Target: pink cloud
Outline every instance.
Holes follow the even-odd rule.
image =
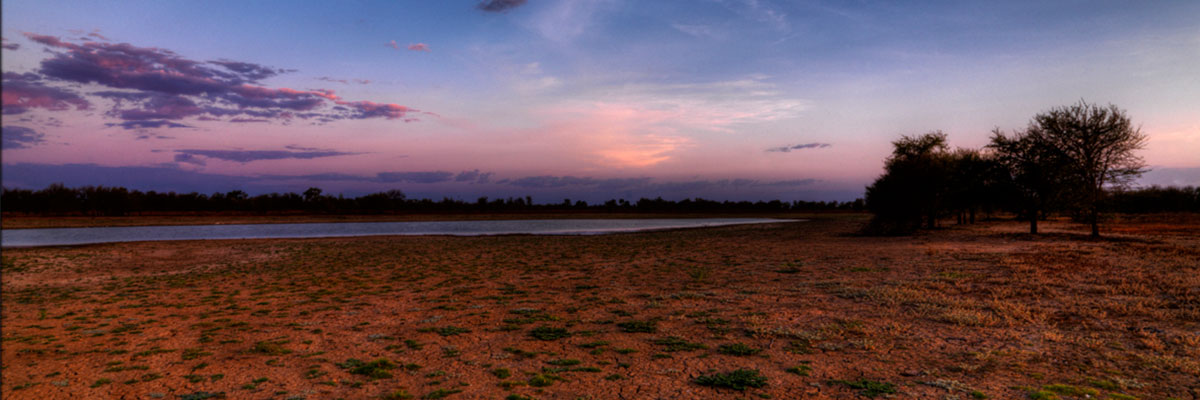
[[[405,122],[410,122],[414,120],[410,118],[405,118],[408,113],[416,110],[397,104],[391,104],[377,103],[370,101],[356,101],[352,102],[340,101],[336,101],[337,104],[349,107],[354,113],[348,117],[359,119],[378,117],[384,117],[390,120],[403,118]]]
[[[4,114],[20,114],[32,108],[40,108],[53,111],[68,110],[72,105],[77,110],[85,110],[90,108],[90,103],[75,93],[59,88],[45,85],[37,75],[29,73],[21,74],[7,72],[3,73],[3,88],[0,97]]]
[[[387,46],[397,50],[399,49],[399,45],[398,44],[395,40],[391,40],[387,45]]]
[[[672,117],[672,113],[629,104],[594,102],[583,104],[561,104],[542,111],[550,118],[542,127],[536,129],[536,135],[577,160],[590,160],[596,167],[640,169],[651,167],[670,161],[682,150],[690,146],[692,141],[667,122]]]
[[[430,52],[431,50],[429,46],[424,43],[417,43],[413,44],[410,44],[407,48],[408,50],[415,51],[421,51]]]
[[[72,49],[78,48],[79,46],[63,41],[56,37],[47,35],[42,35],[26,32],[21,32],[29,39],[42,44],[50,46]]]

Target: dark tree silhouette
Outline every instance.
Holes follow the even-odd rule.
[[[533,204],[531,196],[491,200],[487,197],[481,197],[473,203],[445,197],[438,202],[430,199],[409,199],[403,191],[396,189],[354,197],[324,195],[321,189],[313,187],[301,193],[272,193],[253,196],[239,190],[209,195],[202,194],[129,190],[125,188],[89,186],[71,189],[57,183],[40,190],[0,188],[3,216],[32,215],[119,215],[151,213],[169,213],[222,212],[269,214],[274,213],[291,214],[302,212],[327,214],[476,213],[582,212],[661,213],[764,213],[829,210],[860,211],[864,209],[862,198],[851,202],[798,201],[784,202],[779,200],[751,202],[715,201],[698,198],[679,200],[641,199],[634,203],[624,199],[615,199],[593,205],[583,201],[548,204]]]
[[[1135,190],[1119,190],[1112,192],[1108,200],[1114,211],[1125,213],[1152,213],[1175,212],[1200,212],[1200,187],[1167,187],[1152,186]]]
[[[1030,223],[1030,234],[1038,234],[1037,222],[1040,216],[1048,211],[1057,203],[1064,188],[1064,174],[1066,160],[1059,156],[1046,145],[1039,142],[1040,137],[1023,132],[1014,132],[1012,136],[1007,136],[998,128],[993,131],[988,148],[994,152],[997,162],[1002,165],[1019,198],[1019,207]]]
[[[305,202],[312,202],[316,201],[320,198],[323,191],[319,188],[315,187],[310,187],[302,193]]]
[[[866,206],[875,216],[866,230],[876,233],[891,234],[908,233],[920,227],[923,218],[928,228],[936,228],[936,222],[946,200],[945,192],[951,158],[944,133],[938,131],[916,136],[905,136],[892,143],[894,147],[893,153],[885,162],[885,173],[866,188]]]
[[[1065,162],[1067,182],[1078,188],[1076,200],[1091,225],[1091,236],[1099,237],[1099,214],[1106,187],[1124,187],[1144,171],[1145,163],[1133,152],[1144,147],[1147,138],[1134,127],[1125,112],[1114,105],[1102,106],[1081,101],[1070,106],[1055,108],[1035,116],[1027,132],[1038,146],[1046,146],[1046,150]]]
[[[1003,206],[1003,191],[1007,177],[1001,173],[1002,169],[993,154],[975,149],[959,148],[950,154],[948,178],[946,193],[948,207],[954,211],[958,224],[975,223],[977,211],[984,209],[989,210]]]

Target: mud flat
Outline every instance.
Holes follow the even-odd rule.
[[[2,271],[3,399],[83,398],[538,398],[840,398],[890,395],[899,398],[1200,398],[1200,216],[1117,221],[1107,226],[1108,239],[1088,240],[1085,227],[1059,221],[1043,224],[1044,235],[1029,237],[1016,222],[989,222],[896,238],[854,237],[862,217],[816,217],[805,223],[751,225],[597,236],[380,237],[119,243],[71,247],[4,249]]]

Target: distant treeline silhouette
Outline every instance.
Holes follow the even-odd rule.
[[[302,193],[275,193],[251,196],[240,190],[214,194],[164,192],[131,190],[121,187],[88,186],[70,189],[60,184],[53,184],[41,190],[15,189],[4,188],[0,196],[0,209],[6,214],[116,216],[152,213],[207,212],[290,213],[365,214],[400,213],[487,213],[576,211],[646,213],[749,213],[838,210],[862,211],[865,207],[862,199],[847,202],[825,201],[714,201],[697,198],[678,201],[642,198],[633,203],[621,198],[594,204],[566,199],[558,203],[534,204],[531,197],[495,198],[482,197],[473,202],[447,198],[437,201],[429,199],[409,199],[400,189],[354,197],[324,195],[320,188],[311,188]]]
[[[1054,213],[1064,214],[1091,225],[1091,236],[1098,236],[1101,211],[1136,212],[1200,212],[1200,191],[1195,187],[1129,189],[1129,184],[1144,171],[1144,163],[1133,152],[1142,148],[1146,140],[1122,110],[1112,105],[1100,106],[1082,101],[1075,105],[1055,108],[1034,117],[1026,130],[1007,135],[997,128],[984,148],[950,150],[944,133],[938,131],[916,136],[905,136],[893,143],[894,150],[885,163],[885,172],[866,189],[866,204],[874,217],[865,230],[873,234],[908,234],[922,227],[935,228],[941,218],[954,217],[958,223],[974,223],[977,212],[1011,211],[1030,223],[1030,232],[1037,234],[1037,222]]]

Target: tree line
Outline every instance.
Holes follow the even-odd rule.
[[[1054,213],[1066,214],[1091,226],[1091,236],[1098,237],[1101,215],[1103,211],[1142,212],[1200,211],[1200,191],[1193,187],[1129,189],[1131,182],[1145,171],[1145,163],[1134,152],[1144,147],[1147,139],[1132,123],[1124,111],[1113,105],[1101,106],[1082,101],[1073,105],[1054,108],[1035,116],[1026,129],[1009,133],[994,129],[987,145],[980,149],[949,149],[947,135],[939,131],[913,136],[905,136],[893,142],[893,152],[885,161],[885,172],[866,189],[866,206],[875,215],[865,230],[877,234],[908,234],[922,227],[935,228],[941,218],[955,218],[958,223],[974,223],[977,213],[1010,212],[1029,222],[1030,232],[1036,234],[1038,221]]]
[[[502,198],[481,197],[472,202],[448,198],[437,201],[429,199],[410,199],[399,189],[353,197],[326,195],[320,188],[310,188],[302,193],[274,193],[251,196],[240,190],[214,194],[164,192],[131,190],[121,187],[90,186],[69,188],[57,183],[40,190],[3,188],[0,198],[4,214],[52,215],[119,216],[152,213],[234,212],[266,214],[284,213],[360,214],[409,213],[487,213],[583,211],[587,212],[668,213],[760,213],[838,210],[860,211],[865,209],[864,200],[842,202],[834,201],[716,201],[697,198],[677,201],[643,198],[633,202],[623,199],[614,199],[594,204],[566,199],[556,203],[535,204],[531,196]]]

